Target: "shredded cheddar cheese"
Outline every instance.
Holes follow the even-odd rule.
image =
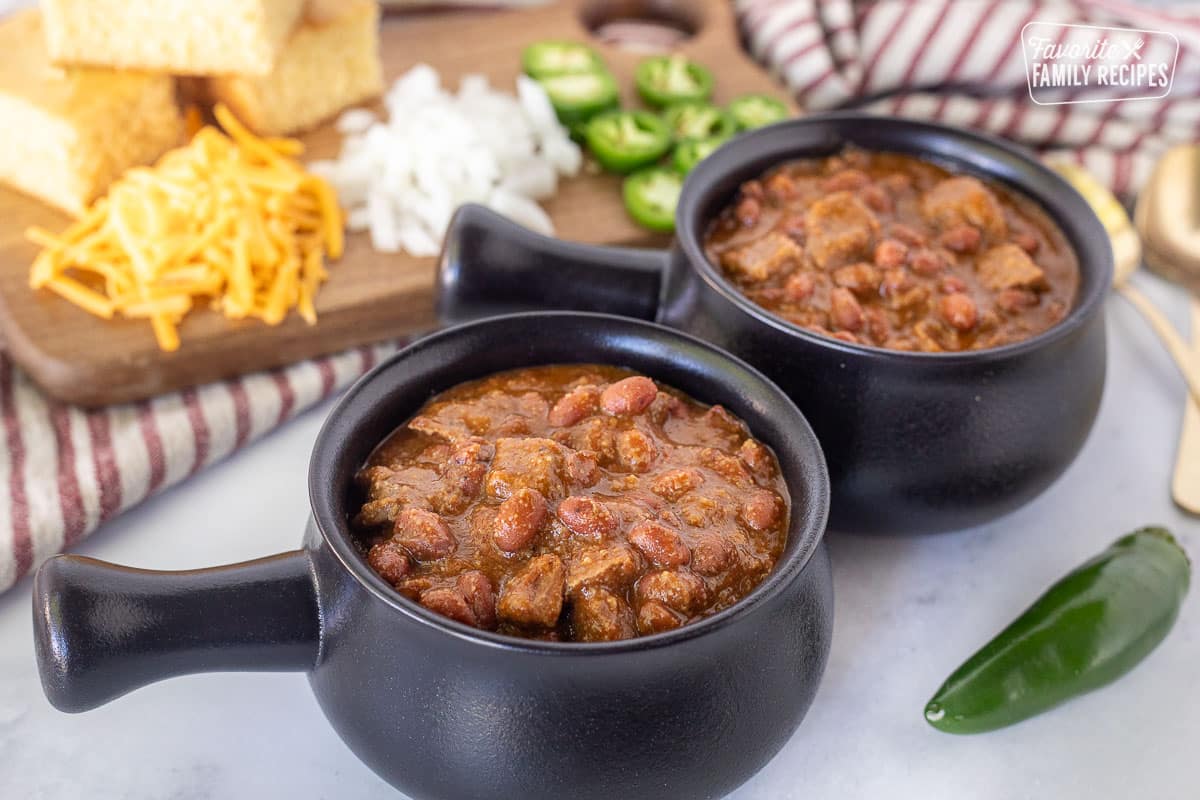
[[[165,154],[153,168],[132,168],[77,221],[59,235],[35,227],[25,232],[28,239],[43,248],[31,266],[30,286],[48,289],[92,314],[109,320],[116,316],[149,320],[161,350],[173,351],[179,348],[178,324],[195,305],[205,302],[231,319],[255,318],[273,326],[282,322],[293,307],[308,324],[316,324],[315,294],[326,277],[325,258],[338,259],[344,247],[342,215],[331,187],[294,160],[304,149],[295,139],[259,138],[248,131],[223,105],[213,110],[220,127],[199,126],[189,144]]]

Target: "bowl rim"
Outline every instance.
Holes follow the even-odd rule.
[[[736,622],[799,581],[823,543],[828,523],[831,487],[823,451],[809,423],[791,399],[765,375],[741,359],[700,338],[657,323],[595,312],[559,311],[532,311],[501,315],[453,326],[413,341],[362,376],[340,397],[323,422],[310,456],[308,483],[310,508],[315,527],[344,570],[377,599],[416,622],[471,643],[506,651],[563,656],[574,654],[602,655],[652,650],[704,636]],[[327,471],[363,419],[364,396],[389,374],[402,371],[405,362],[483,328],[502,327],[538,318],[548,321],[570,319],[606,326],[620,326],[646,341],[667,338],[690,349],[704,351],[729,380],[734,374],[758,384],[753,388],[737,383],[741,392],[767,391],[773,404],[760,413],[767,417],[781,409],[792,418],[779,425],[795,438],[781,442],[762,440],[772,448],[781,463],[786,459],[808,478],[802,492],[808,496],[804,513],[794,513],[798,491],[786,479],[791,509],[785,552],[764,580],[742,599],[722,611],[670,631],[611,642],[557,642],[523,638],[477,629],[433,612],[400,594],[372,570],[355,546],[347,521],[336,519],[334,494],[348,491],[349,475],[342,481],[325,480]],[[618,363],[586,354],[577,363]],[[521,367],[499,366],[476,377]],[[463,381],[459,381],[429,392],[429,397]],[[553,359],[546,364],[567,362]]]
[[[753,319],[781,332],[845,355],[893,362],[899,367],[974,365],[1011,359],[1051,345],[1075,334],[1091,317],[1112,288],[1114,261],[1108,234],[1088,203],[1069,182],[1019,145],[991,134],[950,125],[891,115],[874,114],[858,111],[837,111],[790,119],[740,134],[695,167],[685,181],[676,214],[676,246],[681,248],[692,268],[712,290]],[[1001,184],[1039,206],[1058,226],[1074,252],[1081,276],[1094,278],[1084,293],[1083,286],[1066,318],[1032,337],[996,347],[950,352],[901,351],[868,344],[846,342],[812,332],[766,310],[741,293],[706,256],[701,239],[711,217],[703,212],[715,184],[724,183],[732,173],[751,171],[756,178],[768,167],[754,166],[766,159],[778,163],[807,156],[812,146],[789,145],[786,137],[797,129],[829,127],[870,126],[873,136],[923,136],[959,143],[999,163],[1016,164],[1052,185],[1057,198],[1031,188],[1024,176],[997,174],[973,165],[969,167],[942,153],[916,154],[901,146],[894,150],[940,165],[950,165],[957,173],[978,175]],[[863,146],[839,133],[839,139],[825,142],[832,153],[849,144],[876,152],[887,152],[888,148]]]

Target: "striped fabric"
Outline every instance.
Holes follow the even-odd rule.
[[[854,3],[849,0],[737,0],[736,5],[748,49],[792,89],[806,111],[819,111],[851,106],[873,112],[908,116],[975,128],[1024,143],[1052,157],[1069,158],[1083,165],[1126,200],[1150,174],[1157,157],[1172,144],[1200,140],[1200,4],[1189,3],[1167,10],[1112,0],[886,0]],[[1178,36],[1180,47],[1171,94],[1165,99],[1036,106],[1030,99],[1019,33],[1026,24],[1034,21],[1166,30]],[[1150,62],[1173,49],[1166,37],[1150,37],[1143,57]],[[1095,33],[1064,28],[1059,44],[1090,43]],[[1095,89],[1086,94],[1066,95],[1054,99],[1096,98]]]
[[[803,106],[812,111],[851,106],[974,127],[1019,140],[1048,153],[1062,152],[1084,164],[1119,193],[1128,196],[1148,175],[1156,155],[1171,143],[1200,139],[1200,11],[1154,10],[1111,0],[1076,2],[1016,0],[880,0],[866,4],[842,0],[736,0],[743,35],[749,50],[793,89]],[[397,346],[388,343],[166,395],[141,403],[89,412],[50,401],[2,354],[0,362],[0,590],[7,588],[48,556],[70,547],[107,519],[223,457],[351,382]],[[1028,98],[1018,32],[1030,20],[1168,29],[1180,36],[1181,50],[1173,91],[1167,100],[1035,107]]]
[[[284,422],[307,407],[339,391],[397,348],[395,343],[364,347],[286,367],[171,393],[138,403],[86,410],[53,401],[42,394],[6,356],[0,356],[0,556],[0,589],[5,589],[48,557],[72,546],[106,520],[227,455]]]

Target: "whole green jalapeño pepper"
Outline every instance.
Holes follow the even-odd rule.
[[[1190,564],[1185,553],[1168,531],[1160,527],[1145,527],[1126,536],[1052,586],[1029,609],[969,659],[947,679],[924,709],[927,722],[942,731],[962,734],[989,731],[1024,720],[1080,694],[1103,686],[1126,674],[1160,643],[1173,625],[1190,582]]]
[[[707,101],[713,92],[714,82],[713,74],[709,70],[680,54],[647,58],[639,63],[635,71],[635,84],[642,99],[651,106],[662,107],[681,102],[696,101]]]
[[[627,173],[657,161],[670,149],[672,138],[667,124],[657,115],[644,111],[611,111],[593,118],[588,122],[585,132],[586,142],[592,154],[605,170],[620,173]]]

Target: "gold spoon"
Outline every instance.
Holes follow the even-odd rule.
[[[1141,192],[1135,214],[1136,225],[1145,245],[1145,260],[1150,269],[1184,285],[1190,290],[1191,364],[1200,368],[1200,301],[1196,294],[1200,289],[1200,145],[1183,145],[1170,149],[1156,165],[1153,176]],[[1200,514],[1200,405],[1193,398],[1186,406],[1172,487],[1173,498],[1178,505],[1194,514]]]
[[[1055,164],[1054,168],[1068,180],[1090,204],[1105,227],[1112,242],[1115,263],[1114,288],[1138,309],[1162,340],[1184,378],[1194,401],[1200,402],[1200,359],[1196,358],[1191,347],[1180,335],[1161,311],[1138,289],[1127,281],[1141,263],[1142,247],[1141,239],[1125,211],[1115,197],[1087,171],[1073,164]],[[1143,216],[1150,218],[1150,207],[1146,206]],[[1178,212],[1172,208],[1172,215],[1183,211],[1182,207]]]

